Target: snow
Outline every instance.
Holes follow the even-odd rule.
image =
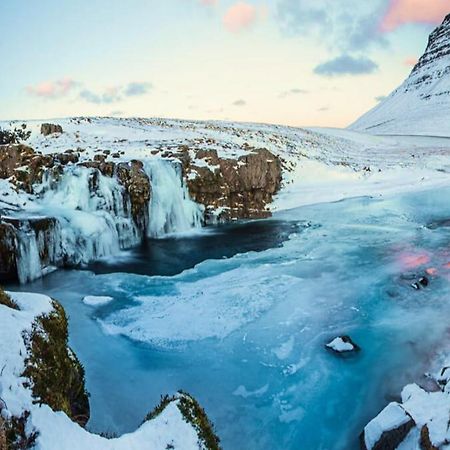
[[[326,344],[326,348],[327,347],[335,351],[340,353],[345,352],[353,351],[355,348],[353,344],[349,342],[345,342],[341,337],[337,337],[330,342]]]
[[[45,295],[24,293],[9,293],[21,310],[16,310],[0,305],[0,365],[1,369],[0,380],[0,398],[6,407],[2,412],[3,417],[19,416],[25,411],[29,411],[30,415],[27,430],[35,429],[38,433],[35,450],[124,450],[148,448],[159,450],[170,448],[186,450],[197,450],[202,448],[196,431],[183,417],[178,406],[178,399],[172,402],[154,419],[143,423],[135,432],[126,434],[114,439],[107,439],[89,432],[70,420],[66,414],[52,411],[48,406],[35,404],[30,389],[24,386],[24,380],[21,376],[25,368],[24,363],[27,353],[22,333],[31,331],[32,325],[37,317],[52,312],[52,300]]]
[[[368,450],[372,449],[380,439],[383,432],[393,430],[410,421],[411,417],[406,412],[404,408],[396,402],[392,402],[375,418],[364,428],[364,435],[365,443]]]
[[[87,305],[92,306],[101,306],[111,302],[113,299],[113,297],[107,296],[86,296],[83,298],[83,302]]]

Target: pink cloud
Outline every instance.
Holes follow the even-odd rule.
[[[250,4],[242,1],[236,3],[229,8],[223,17],[223,21],[224,25],[228,31],[233,32],[238,32],[245,29],[250,27],[254,24],[257,19],[258,15],[257,8]]]
[[[439,24],[449,12],[449,4],[448,0],[390,0],[388,8],[380,24],[380,32],[390,32],[405,24],[412,23],[417,23],[435,25]]]
[[[403,62],[404,65],[407,66],[413,67],[417,64],[418,60],[416,57],[408,57],[410,58],[406,58]]]
[[[45,81],[38,84],[34,86],[27,86],[26,89],[29,94],[40,97],[47,98],[59,98],[64,96],[68,94],[77,84],[75,81],[68,77],[59,80],[53,81]]]

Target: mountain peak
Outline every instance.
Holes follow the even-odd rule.
[[[410,134],[450,136],[450,14],[448,14],[441,25],[430,34],[426,50],[413,69],[410,75],[401,86],[392,92],[389,96],[351,125],[349,129],[377,134]]]

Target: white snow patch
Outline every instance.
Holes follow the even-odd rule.
[[[106,296],[85,296],[83,299],[83,303],[90,306],[99,306],[104,305],[112,301],[114,297]]]

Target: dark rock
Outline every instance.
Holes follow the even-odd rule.
[[[9,281],[17,280],[17,267],[16,256],[17,246],[16,231],[13,225],[2,221],[0,224],[0,280],[4,282]]]
[[[129,164],[125,163],[121,163],[116,166],[116,175],[120,183],[124,186],[127,193],[128,193],[131,205],[131,212],[134,219],[140,230],[144,231],[148,222],[148,207],[151,195],[151,188],[150,179],[143,169],[143,164],[139,161],[135,161]]]
[[[62,153],[54,155],[54,159],[58,162],[63,165],[70,163],[74,164],[78,163],[79,159],[79,154],[77,153],[67,151],[67,152]]]
[[[47,123],[43,123],[41,126],[41,134],[43,134],[45,136],[56,133],[63,133],[63,130],[61,126],[56,124]]]
[[[439,450],[439,448],[433,445],[430,438],[428,426],[424,425],[421,429],[420,438],[420,446],[422,450]]]

